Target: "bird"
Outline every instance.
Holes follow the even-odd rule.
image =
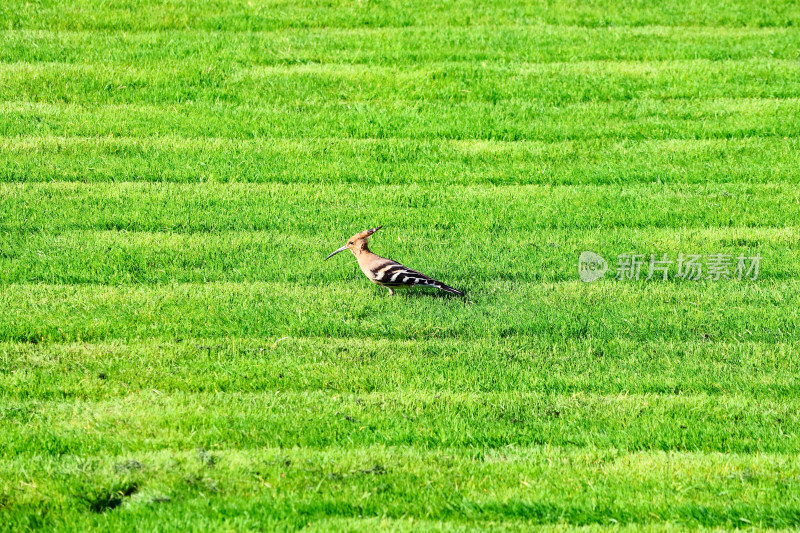
[[[389,296],[394,295],[394,290],[403,287],[425,286],[434,288],[463,297],[465,293],[390,259],[382,257],[370,251],[368,245],[368,238],[384,226],[377,227],[360,232],[351,237],[346,244],[328,255],[325,259],[326,260],[343,251],[350,250],[355,256],[362,271],[372,282],[385,288],[389,291]]]

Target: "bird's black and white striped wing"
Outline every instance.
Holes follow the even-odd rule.
[[[448,292],[459,295],[465,294],[415,270],[409,268],[395,261],[387,260],[377,265],[373,272],[373,281],[381,285],[392,288],[407,286],[427,286],[436,288]]]

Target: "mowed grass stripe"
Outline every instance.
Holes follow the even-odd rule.
[[[677,27],[661,26],[592,28],[571,26],[502,26],[493,23],[490,27],[441,27],[434,30],[429,27],[291,29],[237,33],[226,31],[184,30],[133,32],[106,32],[59,30],[0,30],[0,62],[27,63],[58,62],[99,65],[153,66],[168,62],[192,65],[204,70],[211,66],[222,68],[249,65],[356,64],[420,67],[430,63],[459,62],[479,64],[483,61],[508,64],[582,61],[742,60],[756,58],[797,59],[800,37],[793,28],[704,27]]]
[[[754,399],[775,399],[797,396],[800,388],[795,377],[800,369],[800,348],[797,343],[776,333],[771,339],[762,341],[638,341],[620,337],[556,339],[545,337],[417,340],[283,337],[162,340],[61,344],[1,343],[0,352],[4,372],[0,372],[0,396],[6,400],[105,400],[155,390],[163,394],[205,392],[269,393],[273,391],[326,391],[330,393],[361,393],[415,391],[433,396],[441,392],[462,393],[618,394],[739,395]]]
[[[555,141],[605,139],[715,139],[761,137],[800,137],[800,99],[720,99],[642,100],[578,103],[560,106],[534,101],[508,101],[499,106],[489,102],[432,102],[350,103],[346,101],[308,104],[300,103],[261,107],[190,103],[86,106],[64,103],[1,102],[0,107],[5,119],[0,123],[0,137],[26,135],[91,137],[95,136],[152,137],[168,136],[249,139],[264,137],[275,138],[374,138],[518,140]]]
[[[188,183],[208,181],[232,182],[400,184],[405,183],[444,184],[625,184],[655,182],[668,183],[797,183],[800,164],[800,139],[783,137],[698,140],[605,140],[553,142],[521,141],[514,142],[388,139],[242,139],[155,137],[148,138],[24,136],[0,138],[0,182],[89,181],[93,182],[156,181]]]
[[[742,282],[627,283],[608,280],[588,285],[578,281],[557,284],[506,282],[461,283],[469,277],[469,264],[449,273],[428,272],[468,291],[468,298],[454,298],[426,293],[391,297],[362,277],[332,283],[312,279],[307,284],[263,283],[216,283],[145,286],[5,285],[0,295],[0,341],[62,342],[152,338],[156,339],[269,337],[276,338],[285,336],[413,339],[436,338],[470,339],[529,336],[557,339],[581,337],[602,339],[624,337],[643,342],[657,340],[761,341],[798,338],[799,281]]]
[[[522,446],[588,447],[627,450],[674,450],[749,453],[795,453],[800,443],[800,399],[789,397],[767,399],[736,395],[628,395],[510,393],[437,393],[409,391],[344,394],[324,391],[236,393],[164,393],[149,391],[124,397],[90,402],[23,400],[5,402],[1,412],[6,423],[0,427],[0,449],[5,457],[35,450],[48,455],[118,454],[171,449],[252,449],[262,447],[332,447],[412,445],[420,449],[462,447],[483,449]]]
[[[595,28],[541,25],[531,26],[502,26],[494,24],[490,27],[440,27],[434,31],[428,27],[290,29],[235,33],[227,31],[181,30],[138,32],[105,32],[58,30],[0,30],[0,62],[54,62],[145,66],[180,60],[187,64],[222,67],[240,65],[358,64],[393,66],[415,66],[440,62],[503,62],[511,64],[601,60],[652,61],[701,59],[714,60],[764,58],[797,59],[799,35],[792,28],[702,27],[678,27],[660,26]]]
[[[391,238],[398,238],[410,228],[427,227],[441,235],[460,225],[459,232],[508,232],[564,229],[587,230],[618,228],[648,228],[735,227],[740,228],[797,227],[800,211],[797,187],[789,184],[646,184],[622,187],[608,186],[452,186],[446,188],[414,185],[366,186],[355,188],[349,184],[285,184],[46,183],[0,184],[0,229],[9,232],[61,232],[69,230],[173,231],[182,233],[224,231],[274,231],[312,233],[319,236],[317,247],[330,246],[365,228],[384,224],[398,229]]]
[[[283,104],[313,105],[346,102],[350,105],[373,103],[412,105],[417,102],[488,103],[531,101],[554,105],[639,99],[656,100],[740,98],[793,98],[800,94],[800,61],[766,58],[739,61],[686,60],[658,62],[605,61],[532,64],[456,63],[427,63],[422,66],[389,67],[370,65],[312,65],[261,67],[207,65],[207,61],[188,65],[182,60],[164,61],[147,66],[47,63],[35,64],[22,63],[0,64],[0,76],[5,80],[0,89],[0,101],[63,102],[74,104],[170,104],[188,102],[219,103],[260,107]]]
[[[361,274],[350,254],[326,262],[323,258],[361,228],[354,226],[348,230],[331,229],[329,242],[320,238],[320,232],[310,229],[287,234],[284,230],[197,232],[188,233],[81,230],[6,233],[0,237],[0,284],[27,283],[72,284],[169,284],[177,282],[234,282],[333,283],[347,278],[361,286]],[[477,232],[459,224],[445,230],[427,227],[422,219],[416,223],[390,228],[372,238],[371,250],[428,272],[468,285],[504,280],[510,282],[560,282],[577,280],[577,260],[582,251],[591,250],[608,259],[613,277],[618,254],[637,253],[642,255],[641,279],[648,277],[651,254],[660,262],[666,253],[671,261],[669,279],[677,275],[677,256],[726,254],[730,263],[729,275],[735,279],[739,256],[746,258],[745,270],[750,267],[751,257],[761,256],[758,279],[763,283],[795,280],[800,259],[800,228],[654,228],[564,229],[540,231],[508,228]],[[662,280],[662,272],[654,271],[656,280]],[[751,278],[742,271],[742,279]]]
[[[300,449],[270,448],[243,450],[158,451],[116,455],[106,452],[80,462],[71,456],[36,459],[37,475],[27,474],[28,458],[0,459],[0,473],[21,489],[8,492],[1,515],[16,523],[25,523],[24,513],[42,506],[50,510],[44,524],[79,527],[90,524],[111,528],[126,525],[133,515],[141,528],[178,527],[187,514],[201,513],[206,525],[254,527],[282,518],[284,527],[324,530],[332,524],[349,530],[438,531],[519,530],[537,524],[605,524],[609,520],[636,525],[636,530],[668,520],[682,524],[735,527],[748,522],[780,527],[797,524],[798,503],[793,495],[799,478],[797,464],[788,456],[648,451],[629,453],[613,450],[579,450],[554,447],[516,447],[498,451],[459,450],[420,450],[409,447],[349,446],[345,449]],[[75,477],[84,480],[80,488],[92,496],[94,487],[137,486],[136,492],[121,510],[103,515],[85,512],[89,504],[76,493]],[[215,493],[215,505],[200,508],[195,502]],[[167,505],[151,502],[158,498],[171,497]],[[354,517],[377,517],[363,522]]]
[[[109,6],[101,0],[82,0],[66,6],[53,0],[46,0],[33,4],[18,0],[3,3],[0,15],[8,29],[46,29],[139,31],[195,28],[210,30],[247,31],[292,28],[338,28],[431,26],[436,28],[453,26],[470,27],[516,24],[520,25],[541,24],[596,27],[661,25],[668,26],[726,26],[775,27],[796,26],[800,16],[800,9],[795,3],[782,0],[767,0],[757,4],[744,0],[732,0],[722,7],[714,3],[701,3],[691,0],[675,0],[666,5],[655,2],[642,2],[624,5],[608,0],[579,5],[567,0],[531,3],[525,0],[515,0],[498,4],[488,4],[475,0],[432,5],[420,0],[354,4],[347,0],[338,0],[321,4],[316,2],[298,3],[285,0],[268,3],[252,2],[248,4],[235,0],[218,0],[190,3],[173,0],[167,2],[124,0]]]

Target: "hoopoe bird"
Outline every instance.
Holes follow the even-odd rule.
[[[390,295],[394,295],[394,289],[403,287],[424,286],[432,287],[464,297],[464,293],[445,284],[407,267],[393,260],[382,257],[370,251],[368,247],[368,238],[383,227],[379,227],[366,230],[355,235],[349,239],[347,244],[336,250],[326,257],[325,260],[341,252],[349,249],[356,256],[360,269],[372,282],[388,289]]]

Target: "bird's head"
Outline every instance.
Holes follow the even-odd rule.
[[[363,249],[367,249],[367,243],[368,239],[371,235],[383,227],[378,225],[378,227],[360,232],[348,239],[347,244],[346,244],[333,252],[325,258],[326,260],[342,251],[349,250],[356,254]]]

